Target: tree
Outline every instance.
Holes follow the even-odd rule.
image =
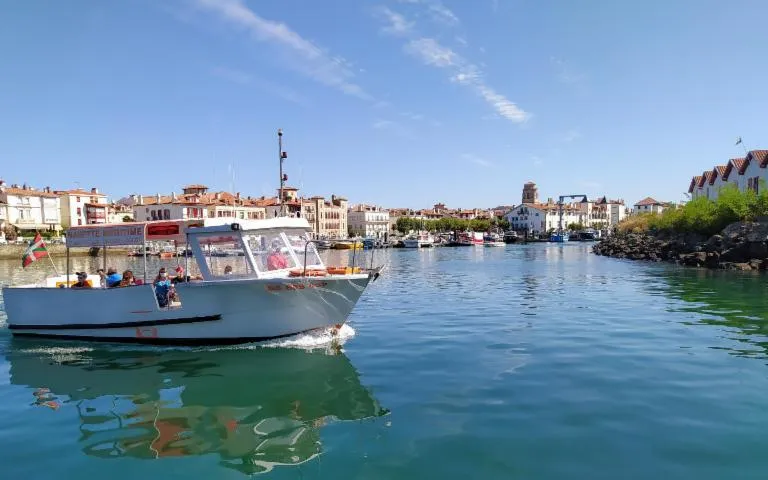
[[[122,219],[123,222],[131,222],[135,221],[128,215],[125,215]]]
[[[17,239],[18,235],[18,233],[16,227],[12,225],[8,224],[4,229],[5,236],[8,241],[12,241]]]
[[[400,232],[401,234],[405,234],[409,232],[413,229],[413,219],[406,217],[401,217],[397,219],[395,226],[396,230]]]
[[[574,222],[567,225],[567,229],[571,230],[572,231],[577,231],[582,230],[586,227],[580,222]]]

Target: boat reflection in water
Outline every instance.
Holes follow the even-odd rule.
[[[24,352],[30,345],[16,339],[9,359],[11,383],[32,387],[31,402],[57,409],[76,408],[80,421],[80,443],[85,454],[100,457],[130,457],[143,459],[218,454],[222,465],[249,474],[267,472],[279,465],[298,465],[321,454],[320,427],[337,420],[357,420],[382,416],[388,413],[361,384],[357,372],[343,354],[316,353],[283,348],[229,349],[216,351],[120,350],[116,352],[92,351],[61,354],[61,348],[52,348],[50,353],[37,349]]]

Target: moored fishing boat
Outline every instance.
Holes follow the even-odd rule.
[[[434,237],[430,233],[426,232],[420,232],[420,233],[412,235],[408,237],[403,240],[404,246],[406,248],[425,248],[434,246]]]
[[[498,234],[491,233],[493,234],[484,235],[483,240],[483,245],[487,247],[504,247],[506,244],[501,239]]]
[[[266,220],[243,220],[236,223],[227,223],[220,219],[166,221],[74,226],[67,231],[67,253],[71,247],[141,246],[154,239],[188,244],[194,257],[185,257],[185,271],[189,271],[190,261],[200,273],[199,279],[187,276],[171,286],[158,274],[159,281],[153,282],[145,268],[141,284],[115,288],[74,288],[87,284],[99,286],[99,275],[78,275],[78,283],[69,273],[48,278],[40,284],[3,287],[3,294],[8,326],[14,335],[74,339],[163,344],[197,344],[236,343],[281,337],[316,329],[343,324],[369,283],[378,277],[379,269],[329,273],[307,236],[312,229],[304,218],[279,217]],[[219,258],[205,255],[213,247],[243,254]],[[304,241],[304,255],[298,254],[291,246]]]

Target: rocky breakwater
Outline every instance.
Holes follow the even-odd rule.
[[[657,261],[665,261],[690,266],[737,270],[768,270],[768,219],[756,222],[739,222],[729,225],[721,232],[708,238],[694,233],[617,233],[602,240],[593,246],[593,252],[599,255],[636,260]]]

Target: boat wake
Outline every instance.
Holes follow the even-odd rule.
[[[337,330],[333,327],[330,327],[300,334],[276,340],[253,345],[255,347],[284,348],[296,348],[310,350],[329,347],[340,346],[355,335],[355,331],[349,324],[343,324],[341,328]]]

